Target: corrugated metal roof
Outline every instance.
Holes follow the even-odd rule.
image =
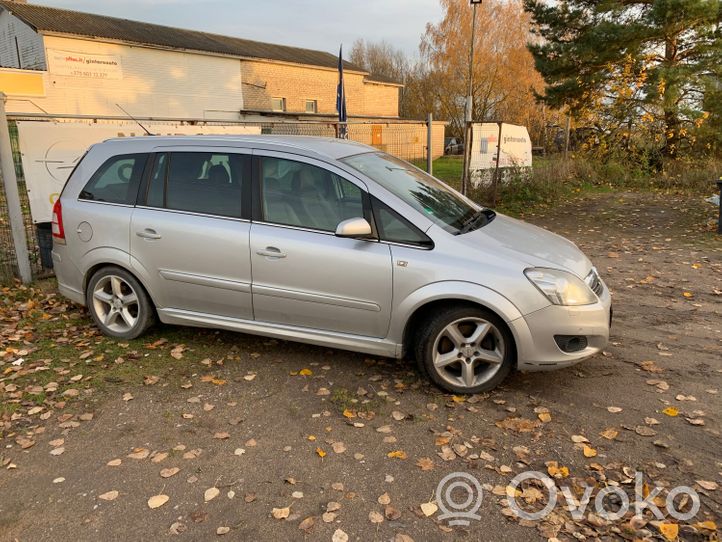
[[[338,64],[338,57],[330,53],[308,49],[260,42],[198,31],[177,28],[124,19],[31,4],[23,4],[5,0],[0,0],[0,7],[4,8],[37,31],[42,32],[50,32],[108,39],[173,48],[215,53],[241,57],[265,59],[331,68],[336,68]],[[366,73],[364,69],[344,60],[344,69]],[[369,79],[382,82],[394,82],[389,80],[371,75]]]

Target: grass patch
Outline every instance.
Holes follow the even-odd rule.
[[[368,413],[371,412],[378,412],[382,404],[379,400],[375,398],[371,400],[361,399],[353,392],[343,387],[337,387],[333,389],[330,399],[331,403],[335,405],[342,414],[345,411]]]
[[[512,172],[497,189],[495,209],[514,216],[521,216],[536,208],[552,207],[572,198],[621,190],[683,193],[693,195],[707,195],[717,192],[714,180],[722,176],[722,161],[712,159],[689,162],[678,161],[665,164],[664,171],[651,171],[648,167],[630,160],[599,160],[585,156],[572,155],[567,159],[560,155],[534,158],[534,164],[531,175]],[[463,168],[463,159],[457,156],[445,156],[434,160],[433,175],[460,191]],[[471,188],[469,197],[481,204],[492,206],[491,187]],[[425,161],[415,163],[425,170]]]

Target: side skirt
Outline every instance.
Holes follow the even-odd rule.
[[[156,310],[162,323],[201,327],[216,328],[293,341],[387,357],[400,358],[402,354],[402,345],[383,339],[278,324],[225,317],[178,309],[166,308]]]

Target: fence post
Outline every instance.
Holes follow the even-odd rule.
[[[0,91],[0,172],[2,176],[8,209],[8,213],[19,275],[23,283],[29,283],[32,279],[23,215],[19,196],[17,180],[11,146],[8,122],[5,109],[6,95]]]
[[[433,157],[432,153],[433,131],[433,114],[428,112],[427,123],[427,172],[429,175],[433,175]]]

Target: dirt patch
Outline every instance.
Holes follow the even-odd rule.
[[[515,375],[491,394],[462,398],[444,394],[419,380],[412,364],[232,333],[160,326],[141,341],[118,343],[99,336],[84,313],[56,296],[50,283],[31,290],[7,289],[3,292],[0,374],[0,540],[189,539],[344,539],[339,530],[353,540],[490,540],[659,539],[712,540],[722,507],[720,448],[722,361],[722,241],[707,226],[716,209],[678,196],[623,193],[596,195],[526,219],[571,238],[590,256],[613,291],[615,315],[612,342],[603,354],[565,371]],[[541,521],[521,520],[510,511],[507,486],[516,474],[532,470],[552,475],[557,488],[570,487],[580,498],[585,488],[619,487],[633,497],[635,472],[642,472],[646,488],[688,485],[700,494],[701,509],[693,519],[677,522],[660,503],[664,519],[630,520],[632,513],[612,522],[588,512],[575,520],[561,503]],[[453,471],[473,474],[484,488],[481,506],[468,526],[450,526],[431,505],[438,482]],[[526,484],[515,497],[530,512],[549,502],[546,488]],[[152,510],[149,498],[166,494],[168,502]]]

